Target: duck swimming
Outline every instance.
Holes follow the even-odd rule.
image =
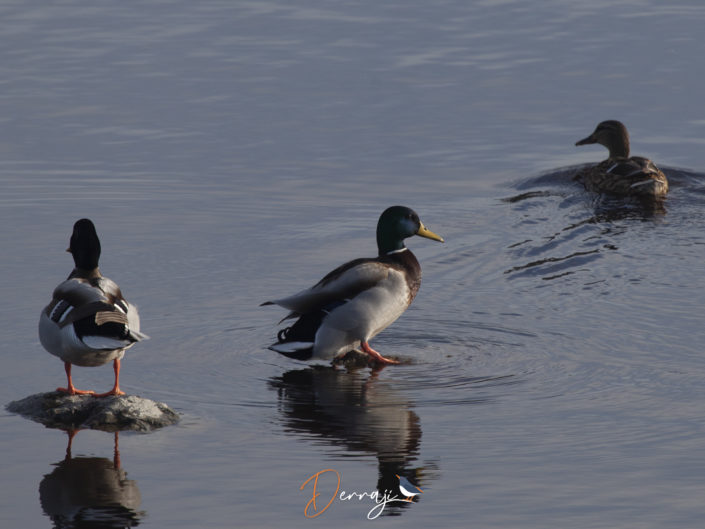
[[[119,386],[120,362],[126,349],[149,337],[140,332],[140,323],[137,308],[125,300],[117,284],[102,275],[97,265],[102,248],[93,222],[88,219],[80,219],[74,225],[68,251],[73,255],[75,267],[67,279],[54,289],[52,301],[41,312],[39,323],[39,336],[42,346],[49,352],[64,361],[68,384],[66,388],[56,388],[70,395],[87,394],[97,396],[124,395]],[[113,389],[103,394],[76,389],[72,383],[71,370],[72,365],[85,366],[99,366],[113,361],[115,377]]]
[[[576,146],[599,143],[609,149],[609,158],[595,165],[579,171],[575,178],[581,181],[587,190],[603,193],[650,198],[657,198],[665,196],[668,191],[668,181],[663,172],[657,168],[651,160],[641,157],[630,157],[629,136],[626,128],[621,122],[614,120],[600,122],[591,135],[577,142]]]
[[[300,360],[333,359],[359,347],[376,362],[382,364],[394,364],[399,362],[384,357],[369,346],[369,341],[396,320],[410,305],[419,289],[421,281],[421,268],[415,256],[404,244],[404,239],[416,235],[441,242],[443,238],[427,229],[414,211],[407,207],[394,206],[385,210],[380,216],[377,227],[378,257],[356,259],[339,266],[310,288],[288,297],[265,302],[261,305],[278,305],[292,311],[283,319],[298,318],[296,322],[278,333],[278,341],[269,348],[288,357]]]

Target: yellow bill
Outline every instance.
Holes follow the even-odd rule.
[[[416,234],[417,235],[426,238],[441,242],[444,242],[444,239],[427,228],[425,226],[423,223],[420,223],[420,226]]]

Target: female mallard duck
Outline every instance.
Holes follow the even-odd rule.
[[[331,359],[359,347],[373,359],[382,364],[399,363],[384,357],[369,346],[369,340],[395,321],[410,305],[420,287],[421,269],[416,257],[404,244],[404,239],[416,235],[442,242],[442,238],[425,227],[412,209],[394,205],[383,212],[378,222],[376,235],[379,256],[375,258],[358,258],[342,265],[328,274],[314,286],[289,297],[266,302],[261,305],[276,304],[292,311],[286,318],[299,318],[294,324],[278,333],[278,341],[269,348],[288,357],[300,360]]]
[[[126,349],[149,336],[140,332],[139,316],[136,308],[125,300],[118,286],[111,280],[102,276],[98,268],[101,246],[93,223],[88,219],[80,219],[74,225],[68,251],[73,255],[75,267],[67,279],[54,290],[52,302],[41,311],[39,323],[39,339],[47,351],[63,360],[69,387],[56,389],[69,395],[88,394],[97,396],[122,395],[119,385],[120,362]],[[71,375],[71,365],[98,366],[113,361],[115,377],[113,387],[109,392],[97,395],[92,391],[77,390],[73,385]]]
[[[621,122],[614,120],[608,120],[600,123],[591,135],[577,142],[576,146],[599,143],[609,149],[609,158],[598,164],[581,171],[576,175],[576,179],[581,180],[587,190],[592,191],[652,198],[664,197],[668,190],[668,182],[665,175],[647,158],[629,156],[629,136],[626,128]]]

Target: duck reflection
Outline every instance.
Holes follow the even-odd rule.
[[[616,197],[608,195],[598,195],[582,192],[574,192],[541,190],[525,192],[501,199],[504,203],[517,204],[518,208],[525,210],[529,207],[535,208],[553,202],[557,204],[558,209],[579,208],[589,213],[584,219],[579,222],[568,225],[564,230],[569,230],[580,225],[590,223],[596,224],[627,219],[650,221],[659,219],[666,215],[667,211],[664,199],[649,199],[641,197]]]
[[[507,247],[514,256],[521,259],[520,263],[504,271],[513,278],[520,276],[532,276],[547,280],[553,280],[595,269],[592,265],[608,253],[619,249],[621,235],[628,232],[637,222],[656,223],[661,222],[667,213],[664,200],[635,197],[618,197],[575,190],[570,185],[577,166],[534,178],[517,186],[522,193],[502,199],[520,216],[511,230],[521,238]],[[540,190],[530,189],[539,185],[550,188]],[[598,275],[597,281],[604,279]]]
[[[112,459],[96,457],[71,457],[72,442],[77,430],[67,432],[69,436],[65,459],[55,464],[56,468],[44,477],[39,486],[40,500],[43,511],[52,521],[55,528],[124,528],[137,526],[144,513],[139,511],[141,500],[140,492],[135,481],[126,479],[126,472],[121,468],[118,444],[118,431],[114,435],[114,451]]]
[[[327,443],[350,450],[371,453],[378,458],[378,471],[377,492],[407,498],[400,490],[400,482],[412,482],[423,489],[423,468],[414,468],[413,463],[417,460],[421,434],[418,416],[412,411],[410,402],[388,384],[377,377],[378,372],[373,372],[369,376],[357,371],[339,371],[335,367],[318,367],[290,371],[281,376],[270,380],[270,387],[278,391],[280,408],[285,426],[293,431],[325,439]],[[385,515],[400,514],[402,509],[418,499],[415,495],[412,501],[391,503],[384,511]]]

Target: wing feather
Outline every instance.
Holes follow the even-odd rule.
[[[352,299],[360,293],[373,287],[388,277],[390,266],[373,258],[364,258],[351,261],[337,268],[328,274],[314,286],[288,297],[270,301],[264,304],[276,304],[292,311],[291,317],[320,309],[334,301]]]

